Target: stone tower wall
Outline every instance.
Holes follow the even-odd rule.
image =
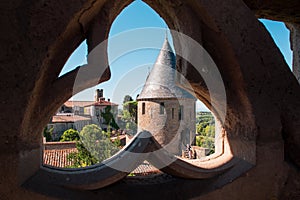
[[[138,102],[138,131],[146,130],[152,133],[154,137],[159,143],[164,145],[167,150],[175,154],[180,154],[182,149],[184,148],[187,143],[191,144],[195,135],[195,100],[191,99],[172,100],[166,99],[152,99],[147,100],[142,100]],[[179,119],[179,110],[180,106],[183,106],[182,120]],[[164,114],[160,114],[160,104],[164,102]],[[145,112],[146,113],[142,114],[142,104],[145,103]],[[172,116],[172,107],[174,109],[174,113]]]

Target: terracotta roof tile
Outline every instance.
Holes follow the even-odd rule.
[[[89,106],[93,106],[91,105],[96,106],[118,106],[118,104],[113,103],[109,101],[103,100],[99,100],[101,101],[98,101],[88,105],[86,105],[86,107]]]
[[[75,106],[84,107],[84,106],[92,104],[94,101],[67,101],[63,104],[67,107],[73,107]]]
[[[60,168],[64,168],[72,165],[72,162],[67,159],[68,155],[73,152],[77,152],[77,148],[67,148],[61,149],[57,148],[57,149],[44,150],[43,163],[45,165],[47,165]],[[152,174],[156,174],[163,173],[158,169],[156,168],[147,161],[144,161],[144,162],[131,172],[132,173],[137,176],[143,176]]]
[[[76,148],[69,148],[67,149],[58,149],[48,150],[44,150],[43,163],[45,165],[53,166],[55,167],[64,168],[72,165],[72,162],[67,159],[67,157],[70,153],[74,152],[78,152]]]
[[[147,161],[144,161],[143,163],[139,165],[136,169],[131,172],[132,173],[138,176],[143,176],[153,174],[163,173],[158,169],[156,168]]]
[[[64,122],[73,122],[87,120],[91,120],[90,118],[77,115],[55,115],[54,117],[53,115],[51,122],[55,123]]]

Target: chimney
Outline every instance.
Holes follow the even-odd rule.
[[[94,100],[96,103],[99,99],[100,90],[98,88],[96,91],[95,89]]]
[[[104,100],[103,93],[103,89],[96,89],[94,97],[94,101],[97,102],[101,100]]]
[[[99,92],[99,98],[102,98],[103,96],[103,90],[102,88]]]

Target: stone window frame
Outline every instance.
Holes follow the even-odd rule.
[[[242,143],[244,144],[243,148],[237,150],[236,146],[233,152],[235,153],[231,153],[229,142],[229,139],[227,139],[227,134],[225,130],[221,132],[220,137],[224,138],[223,139],[222,142],[223,144],[222,149],[223,153],[218,156],[217,156],[213,159],[217,165],[215,166],[220,165],[225,163],[221,161],[227,160],[229,159],[220,159],[220,158],[224,157],[224,152],[226,152],[227,157],[226,155],[225,157],[230,158],[228,157],[240,159],[241,163],[235,163],[235,165],[233,165],[232,169],[236,169],[237,167],[237,171],[231,171],[232,173],[228,175],[220,176],[220,181],[216,183],[213,184],[214,188],[213,190],[222,186],[225,184],[229,183],[234,179],[249,169],[254,165],[255,165],[255,142],[248,140],[246,135],[244,138],[240,137],[241,138],[237,137],[236,142],[234,133],[228,133],[231,137],[230,139],[232,143]],[[229,149],[225,148],[229,147]],[[210,165],[210,169],[212,165]],[[200,182],[194,181],[198,183]],[[222,26],[222,23],[218,23],[221,24]],[[253,152],[250,151],[253,150]],[[251,152],[250,154],[248,153]]]

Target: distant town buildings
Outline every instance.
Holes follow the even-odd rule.
[[[110,111],[110,112],[115,120],[117,119],[118,105],[112,102],[108,98],[107,101],[103,95],[103,89],[96,89],[95,94],[94,101],[67,101],[59,108],[57,113],[50,120],[47,126],[48,129],[52,129],[52,134],[53,140],[58,140],[65,130],[67,130],[71,128],[76,130],[81,131],[83,127],[89,124],[94,124],[98,125],[103,129],[107,129],[107,124],[103,117],[101,113],[105,113],[108,106]]]
[[[108,99],[106,100],[103,95],[103,89],[98,89],[95,91],[94,102],[90,104],[84,106],[84,115],[90,116],[91,118],[92,123],[99,125],[101,128],[106,129],[108,125],[101,113],[105,113],[106,112],[106,108],[110,107],[109,111],[113,116],[114,120],[117,121],[118,108],[118,104],[111,102],[110,99]]]
[[[76,115],[72,113],[57,113],[57,114],[53,116],[47,126],[48,129],[53,129],[52,132],[52,136],[53,140],[59,140],[59,139],[65,130],[71,129],[75,129],[76,130],[81,131],[83,127],[87,125],[92,123],[91,118],[87,116],[84,116]]]

